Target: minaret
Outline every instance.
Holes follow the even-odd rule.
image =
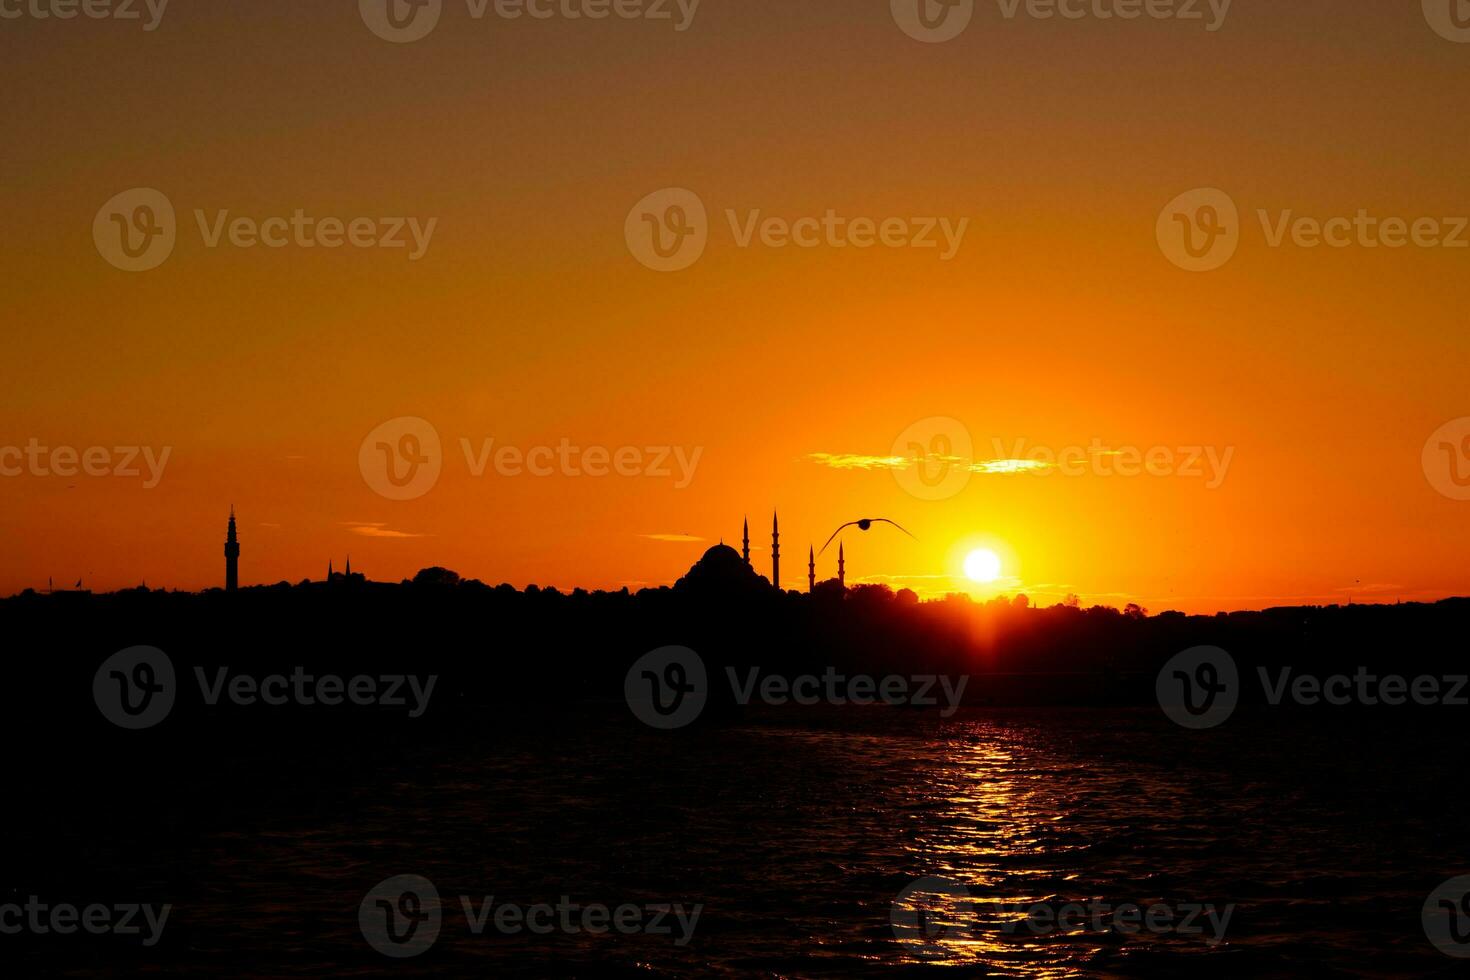
[[[240,546],[237,539],[236,520],[232,504],[231,508],[224,552],[226,559],[226,591],[232,592],[238,590],[238,560],[240,552]]]
[[[809,545],[809,593],[814,591],[815,583],[815,573],[814,548]]]
[[[352,573],[350,559],[350,554],[346,557],[345,573],[345,577],[350,580]]]
[[[838,580],[841,587],[845,589],[845,556],[842,542],[839,542]]]
[[[779,536],[778,513],[773,512],[772,583],[779,591],[780,587],[779,560]]]
[[[744,521],[743,542],[743,557],[746,564],[750,565],[750,545],[748,521],[748,517]]]
[[[331,559],[329,559],[329,566],[328,573],[326,581],[330,583],[335,573],[333,563]]]

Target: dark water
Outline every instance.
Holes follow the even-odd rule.
[[[163,941],[123,964],[140,972],[315,975],[327,972],[498,976],[885,976],[940,973],[1010,976],[1456,976],[1463,965],[1428,944],[1419,915],[1429,890],[1470,865],[1454,770],[1456,727],[1304,718],[1242,717],[1213,732],[1184,732],[1153,710],[962,711],[946,722],[929,713],[879,708],[767,713],[700,730],[654,734],[611,706],[561,719],[501,715],[426,736],[322,742],[254,752],[223,739],[160,797],[117,798],[46,843],[72,856],[63,892],[100,886],[175,905]],[[983,902],[1078,901],[1234,905],[1223,941],[1178,933],[1005,935],[997,918],[929,943],[898,939],[889,919],[897,895],[918,877],[956,878]],[[669,936],[472,934],[458,897],[502,903],[678,903],[703,906],[687,946]],[[442,898],[443,928],[432,948],[410,960],[393,961],[370,949],[358,925],[358,905],[376,882],[404,873],[432,880]],[[115,946],[73,947],[33,939],[19,957],[30,966],[80,971],[115,957]]]

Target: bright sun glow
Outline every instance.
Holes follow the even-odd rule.
[[[988,549],[978,549],[969,553],[964,562],[964,571],[968,578],[977,583],[992,583],[998,580],[1001,576],[1002,567],[1001,560],[994,552]]]

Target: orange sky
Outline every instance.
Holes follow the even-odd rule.
[[[1,445],[169,447],[163,478],[0,476],[0,593],[46,585],[205,587],[223,582],[223,524],[232,501],[240,514],[243,583],[319,578],[330,558],[391,581],[434,563],[492,582],[602,588],[671,582],[748,513],[764,547],[772,508],[782,511],[784,585],[804,585],[806,548],[852,517],[888,515],[914,531],[848,538],[849,577],[946,592],[968,547],[986,542],[1006,557],[1006,591],[1207,612],[1288,602],[1422,598],[1469,592],[1470,505],[1435,492],[1420,462],[1425,442],[1444,422],[1470,415],[1469,250],[1269,247],[1255,212],[1441,219],[1470,212],[1464,95],[1470,50],[1429,30],[1418,2],[1236,2],[1219,32],[1176,20],[1006,20],[996,3],[979,3],[970,29],[945,44],[919,44],[896,28],[885,0],[704,0],[686,32],[656,21],[476,20],[452,0],[431,36],[400,46],[374,37],[351,4],[258,3],[171,5],[156,31],[114,21],[0,20],[0,74],[6,99],[5,359],[0,360]],[[1233,454],[1223,478],[977,473],[954,496],[932,502],[909,494],[891,469],[824,466],[813,454],[889,457],[904,429],[935,416],[962,421],[981,464],[1002,447],[1208,447]],[[429,250],[205,247],[192,212],[437,219]],[[922,249],[738,246],[725,211],[741,216],[969,219],[957,255]],[[472,475],[460,444],[674,446],[700,454],[693,478]],[[1240,207],[1243,240],[1229,264],[1208,274],[1176,269],[1154,239],[1161,207],[1197,187],[1223,188]],[[683,272],[654,273],[632,257],[623,228],[633,204],[666,186],[692,189],[709,209],[710,238],[702,258]],[[160,189],[178,210],[178,246],[157,270],[115,270],[92,243],[93,217],[110,197],[135,186]],[[359,469],[359,446],[374,428],[401,415],[428,419],[443,439],[442,476],[423,497],[393,502],[373,491]]]

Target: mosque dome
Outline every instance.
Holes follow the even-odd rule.
[[[721,543],[708,549],[700,560],[700,564],[708,563],[713,566],[721,566],[732,567],[736,564],[744,565],[744,561],[736,550],[732,547]]]
[[[767,580],[756,572],[735,549],[722,543],[708,549],[687,574],[676,583],[675,588],[682,591],[736,592],[770,588]]]

